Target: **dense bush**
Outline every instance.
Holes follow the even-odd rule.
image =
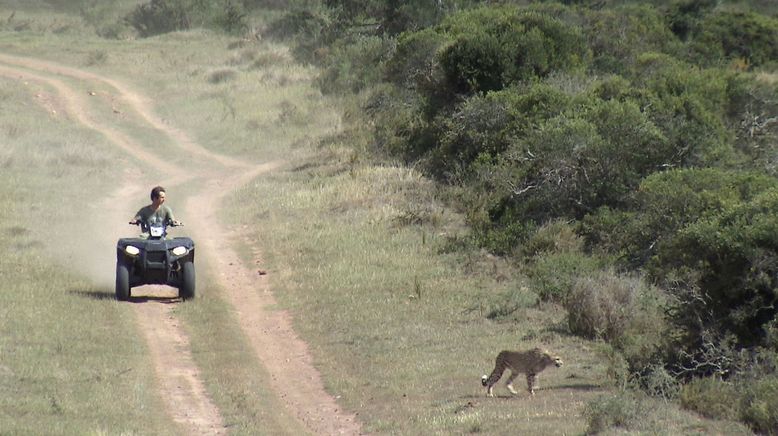
[[[778,60],[778,19],[750,12],[717,12],[708,15],[702,20],[694,33],[692,46],[696,55],[696,60],[702,63],[742,59],[750,66],[761,66]]]
[[[735,380],[723,380],[715,377],[697,378],[683,386],[679,397],[682,406],[710,418],[739,420],[750,425],[753,430],[759,434],[772,435],[778,434],[778,378],[774,374],[760,377],[739,378]]]
[[[503,88],[508,61],[507,54],[503,49],[503,43],[495,36],[485,32],[480,32],[461,36],[441,52],[439,56],[439,61],[447,82],[450,92],[454,94],[466,94],[483,93]]]
[[[641,90],[636,100],[641,107],[646,108],[646,112],[654,124],[658,126],[673,148],[666,153],[664,165],[669,168],[694,166],[698,167],[731,165],[737,162],[737,157],[734,153],[734,137],[725,124],[726,114],[730,102],[728,91],[730,83],[728,75],[718,70],[705,70],[685,63],[666,55],[649,53],[639,56],[633,74],[633,86]]]
[[[442,23],[439,31],[451,36],[456,42],[440,53],[440,62],[453,93],[474,93],[500,89],[507,85],[546,76],[551,72],[574,69],[583,65],[589,56],[583,36],[578,29],[542,13],[522,11],[512,7],[498,8],[491,7],[478,9],[453,15]]]
[[[147,37],[179,30],[189,29],[191,26],[191,8],[188,0],[151,0],[150,2],[138,5],[129,15],[127,18],[128,23],[135,28],[141,37]]]
[[[579,252],[556,252],[539,255],[526,267],[526,273],[529,278],[533,290],[539,295],[542,300],[560,303],[567,301],[580,276],[590,276],[603,267],[602,259],[595,258],[586,256]]]
[[[750,425],[753,429],[761,434],[769,435],[773,436],[778,434],[778,376],[773,374],[763,378],[750,380],[745,383],[745,390],[742,402],[742,411],[741,420]]]
[[[634,66],[637,59],[641,54],[648,52],[674,53],[680,51],[680,43],[671,32],[658,10],[648,6],[630,6],[589,12],[584,17],[585,33],[590,47],[593,53],[593,62],[596,69],[603,72],[622,73]]]
[[[667,299],[659,289],[650,286],[637,277],[618,274],[608,269],[588,274],[581,274],[574,282],[571,290],[564,303],[568,313],[568,324],[572,333],[588,338],[605,340],[623,353],[632,371],[642,371],[650,365],[652,360],[664,347],[668,330],[665,314],[668,304]]]
[[[402,88],[411,90],[420,91],[426,88],[433,70],[438,49],[447,41],[447,37],[431,29],[425,29],[419,31],[402,34],[397,38],[396,47],[387,63],[385,71],[386,80],[397,85]]]
[[[628,391],[622,391],[614,395],[603,395],[588,404],[584,412],[588,422],[588,424],[585,434],[590,435],[598,434],[611,428],[618,428],[626,430],[637,430],[648,411],[645,405],[635,394]]]
[[[236,33],[246,29],[246,14],[241,3],[236,0],[225,0],[217,2],[206,2],[194,0],[150,0],[149,2],[138,5],[125,19],[138,33],[143,38],[175,31],[184,30],[194,27],[212,27],[229,32]]]
[[[696,412],[709,418],[720,419],[738,419],[741,413],[740,408],[740,400],[738,391],[734,382],[730,381],[725,381],[718,377],[702,377],[694,379],[682,386],[679,396],[680,404],[685,408]]]
[[[330,48],[329,56],[323,66],[323,71],[317,79],[319,87],[324,93],[347,92],[357,93],[364,89],[370,84],[376,83],[381,78],[383,65],[390,49],[386,46],[390,42],[380,36],[366,36],[358,35],[349,39],[340,40]]]
[[[632,102],[604,101],[596,99],[583,99],[579,106],[568,107],[564,114],[538,121],[535,127],[523,133],[519,139],[512,141],[499,165],[499,170],[491,172],[492,183],[502,197],[490,207],[490,214],[497,225],[504,226],[517,216],[524,220],[539,223],[558,217],[580,218],[602,206],[617,206],[625,203],[629,194],[636,188],[641,178],[649,174],[662,164],[667,144],[661,133]]]
[[[544,224],[540,227],[522,244],[520,252],[522,257],[528,260],[540,255],[554,253],[576,252],[581,254],[583,247],[583,240],[576,232],[574,227],[570,223],[563,220],[555,220]]]
[[[451,7],[456,7],[456,3],[470,3],[468,2],[438,1],[432,2],[424,0],[386,0],[382,13],[382,27],[390,34],[395,35],[408,30],[412,31],[431,26],[437,23]]]
[[[777,181],[773,178],[760,173],[713,169],[688,169],[659,172],[645,178],[635,193],[631,196],[625,211],[606,207],[600,208],[595,213],[587,215],[581,222],[580,232],[586,237],[587,247],[614,255],[621,259],[624,267],[641,268],[656,254],[660,244],[673,239],[679,230],[701,219],[718,214],[726,208],[748,201],[769,188],[778,187]]]
[[[657,254],[650,264],[650,270],[657,279],[669,282],[685,284],[679,289],[699,292],[701,298],[688,303],[687,314],[680,313],[678,321],[693,335],[701,326],[725,334],[730,333],[735,335],[742,346],[760,345],[766,336],[765,326],[775,318],[778,282],[778,189],[774,188],[757,195],[752,199],[726,207],[720,213],[698,220],[682,229],[671,240],[661,243]]]

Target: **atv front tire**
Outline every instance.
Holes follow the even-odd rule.
[[[195,298],[195,271],[194,262],[189,261],[182,264],[182,282],[179,288],[179,295],[183,300],[187,300]]]
[[[116,285],[115,287],[116,299],[120,301],[125,301],[129,300],[130,295],[129,274],[129,270],[127,265],[123,263],[119,262],[116,268]]]

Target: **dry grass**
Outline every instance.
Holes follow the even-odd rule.
[[[88,230],[100,231],[102,224],[91,219],[90,204],[101,191],[98,187],[110,185],[109,162],[117,157],[94,133],[62,121],[44,104],[36,103],[33,91],[0,77],[0,168],[0,259],[0,416],[0,428],[4,434],[175,434],[176,428],[165,418],[154,391],[152,370],[143,341],[133,335],[134,318],[129,308],[118,305],[112,298],[112,288],[92,267],[107,258],[111,265],[111,246],[101,247]]]

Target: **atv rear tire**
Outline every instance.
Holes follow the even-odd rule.
[[[182,264],[182,282],[179,288],[179,295],[183,300],[187,300],[195,298],[195,271],[194,262],[189,261]]]
[[[130,295],[129,274],[129,270],[127,265],[123,263],[119,262],[116,268],[116,285],[115,287],[116,299],[120,301],[125,301],[129,300]]]

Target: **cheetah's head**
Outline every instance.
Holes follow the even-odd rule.
[[[549,364],[553,363],[556,367],[560,367],[564,364],[561,358],[553,355],[548,352],[544,352],[544,360],[546,360]]]

